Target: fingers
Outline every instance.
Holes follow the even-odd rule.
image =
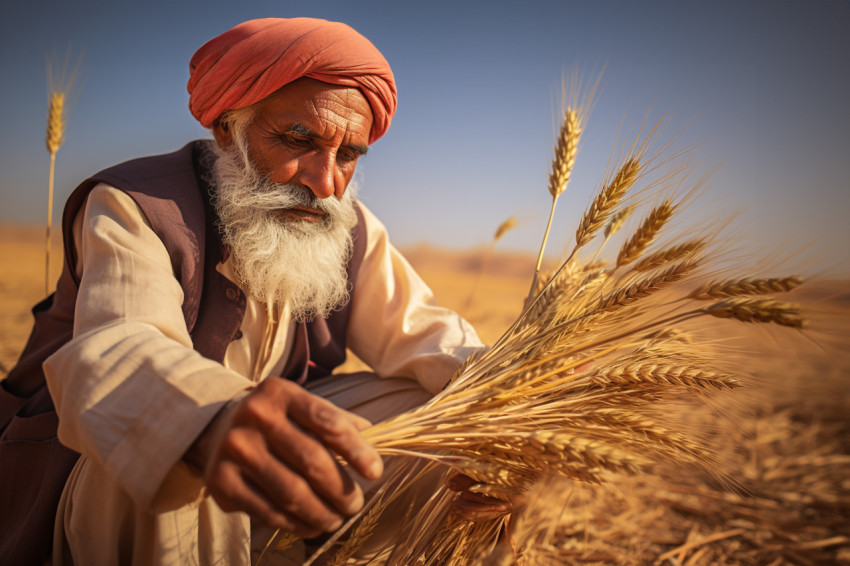
[[[282,528],[301,536],[308,537],[338,529],[346,516],[358,512],[364,503],[362,491],[329,451],[338,453],[365,477],[377,479],[382,472],[382,463],[377,453],[359,433],[369,422],[345,411],[289,382],[272,378],[260,385],[233,410],[228,419],[226,430],[219,438],[205,478],[210,492],[223,509],[244,511],[276,528]]]
[[[361,489],[318,440],[290,423],[284,422],[277,427],[273,434],[269,435],[270,450],[277,460],[285,464],[288,469],[296,471],[305,487],[313,490],[333,506],[336,510],[345,515],[351,515],[360,510],[364,501]],[[300,483],[296,483],[300,490]]]
[[[344,415],[354,424],[358,431],[362,431],[372,426],[372,424],[369,420],[348,411],[343,410]]]
[[[310,538],[321,534],[322,529],[313,524],[303,521],[298,514],[281,512],[269,499],[252,484],[245,480],[240,466],[234,463],[226,462],[216,468],[207,478],[207,488],[222,510],[226,512],[240,511],[245,512],[268,525],[274,528],[286,530],[300,537]]]
[[[307,393],[308,398],[304,398],[302,402],[290,404],[289,413],[294,421],[317,436],[323,444],[338,454],[362,476],[371,480],[377,480],[383,473],[383,463],[378,453],[360,434],[361,426],[369,422],[341,409],[323,399]]]
[[[225,434],[219,449],[219,462],[207,479],[207,484],[217,501],[252,514],[274,526],[281,528],[295,528],[298,535],[313,536],[318,533],[337,529],[343,523],[343,514],[322,498],[305,478],[269,452],[265,439],[260,431],[243,426],[233,428]],[[331,461],[331,469],[338,475],[335,465]],[[359,504],[363,505],[361,494]]]

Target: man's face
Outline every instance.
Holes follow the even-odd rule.
[[[336,86],[303,77],[256,104],[255,114],[245,133],[250,158],[255,168],[272,182],[302,186],[319,198],[342,197],[354,173],[358,158],[366,153],[372,122],[372,112],[367,100],[357,88]],[[282,220],[320,221],[325,213],[309,207],[297,206],[279,212]],[[214,130],[217,142],[223,147],[227,147],[233,142],[229,132],[223,132],[218,125]]]
[[[230,130],[217,124],[213,130],[218,146],[213,170],[214,202],[224,243],[230,248],[235,274],[243,288],[257,300],[288,306],[295,320],[309,320],[316,316],[326,316],[348,300],[347,262],[352,248],[352,228],[358,223],[352,190],[345,194],[359,156],[365,153],[372,121],[371,109],[360,91],[353,88],[337,87],[302,78],[259,103],[239,119],[234,116]]]

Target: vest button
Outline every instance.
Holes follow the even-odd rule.
[[[233,337],[233,340],[238,340],[242,338],[243,337],[243,333],[240,328],[240,330],[237,330]]]
[[[236,301],[238,297],[238,293],[236,289],[231,287],[228,287],[225,292],[226,298],[232,301]]]

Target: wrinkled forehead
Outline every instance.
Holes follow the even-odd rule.
[[[368,145],[370,132],[373,124],[373,112],[367,99],[358,88],[328,84],[314,79],[303,78],[290,83],[256,104],[253,119],[269,129],[281,131],[300,130],[302,134],[329,140],[339,137],[344,138],[347,144]]]

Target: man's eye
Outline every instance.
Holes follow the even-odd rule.
[[[341,150],[337,153],[337,160],[341,162],[348,163],[356,161],[359,157],[358,152]]]
[[[284,144],[294,148],[306,148],[311,144],[311,140],[302,137],[296,136],[289,134],[285,134],[280,137]]]

